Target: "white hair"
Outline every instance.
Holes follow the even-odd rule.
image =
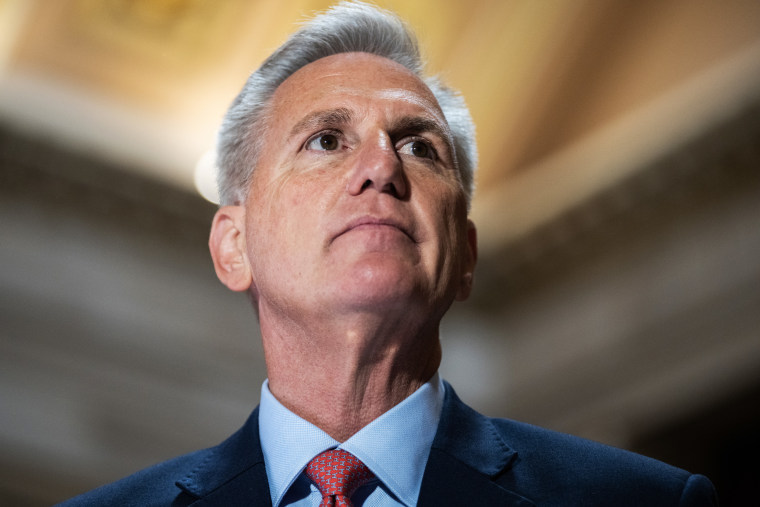
[[[443,85],[438,78],[422,76],[423,65],[415,35],[400,18],[389,12],[361,2],[342,2],[307,22],[281,46],[252,74],[226,113],[218,137],[217,158],[220,205],[240,204],[245,200],[267,125],[268,105],[277,87],[300,68],[321,58],[347,52],[364,52],[387,58],[404,66],[425,82],[436,98],[452,132],[455,161],[460,173],[469,209],[474,185],[473,173],[478,159],[472,119],[461,95]]]

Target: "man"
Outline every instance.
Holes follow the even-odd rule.
[[[415,41],[396,17],[363,4],[342,4],[307,24],[271,56],[252,76],[228,112],[221,132],[219,150],[221,206],[213,222],[209,245],[217,275],[230,289],[248,293],[259,316],[268,371],[259,406],[240,431],[219,446],[171,460],[72,500],[70,505],[704,505],[714,503],[714,491],[708,480],[644,457],[512,421],[487,418],[466,407],[436,374],[441,358],[438,324],[453,301],[468,298],[476,259],[476,227],[467,219],[475,160],[473,130],[466,108],[458,96],[433,80],[424,81]]]

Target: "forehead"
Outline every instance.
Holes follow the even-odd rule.
[[[338,101],[351,102],[357,107],[378,108],[384,111],[429,116],[446,126],[446,122],[436,99],[428,87],[408,69],[389,59],[366,53],[342,53],[320,59],[305,66],[294,73],[279,86],[272,98],[271,107],[276,122],[294,123],[310,110],[346,105]]]

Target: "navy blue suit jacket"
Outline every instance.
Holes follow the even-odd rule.
[[[423,478],[418,506],[616,506],[693,506],[716,505],[715,492],[708,479],[639,455],[575,437],[508,420],[488,418],[476,412],[460,401],[448,383],[442,414]],[[173,459],[65,502],[65,507],[84,506],[270,506],[271,502],[264,461],[258,434],[258,408],[242,428],[220,445]]]

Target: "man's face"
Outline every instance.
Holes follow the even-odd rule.
[[[471,273],[474,263],[474,229],[468,234],[465,197],[453,157],[450,131],[434,96],[420,80],[403,67],[387,59],[363,53],[347,53],[324,58],[305,66],[286,80],[274,94],[261,150],[245,206],[245,242],[253,281],[252,288],[260,306],[301,315],[363,311],[420,310],[439,319],[456,296],[467,297],[468,287],[461,288],[464,273]]]

